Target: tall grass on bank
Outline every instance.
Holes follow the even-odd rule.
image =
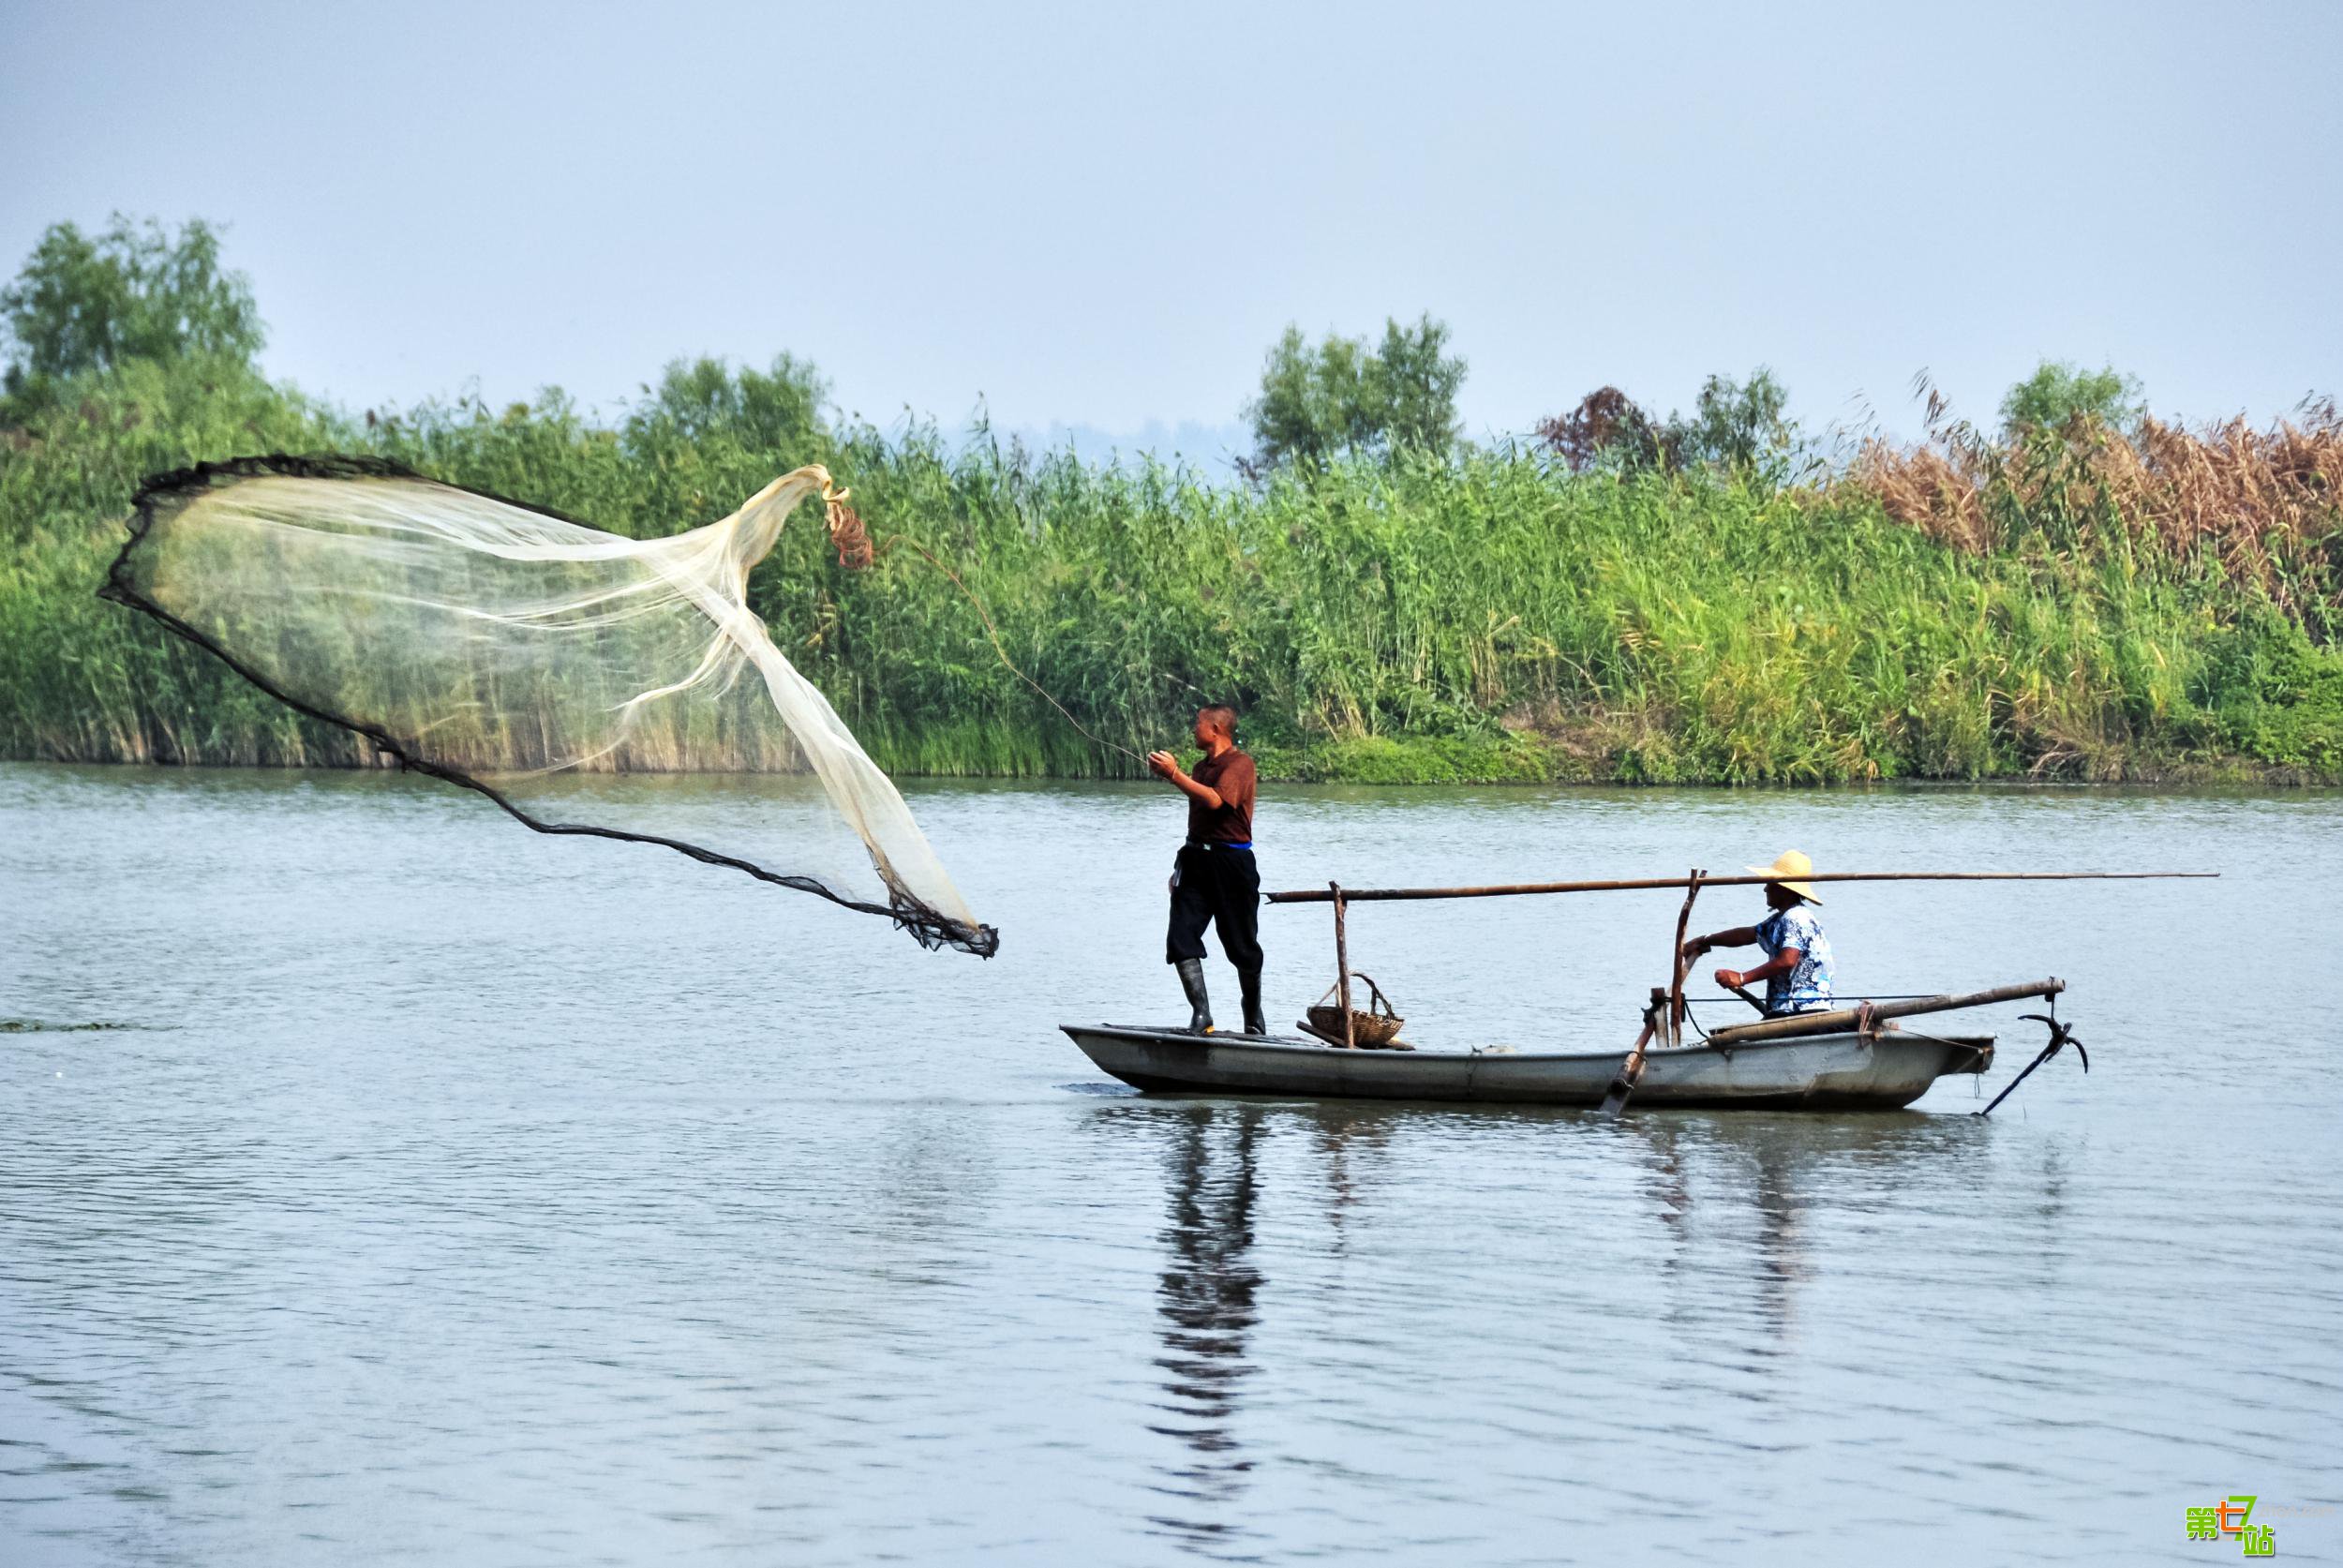
[[[2022,426],[1999,442],[1948,416],[1943,401],[1930,393],[1931,440],[1912,448],[1874,440],[1862,446],[1846,478],[1856,488],[1877,498],[1888,515],[1974,555],[2006,553],[2038,541],[2052,547],[2147,552],[2159,565],[2194,562],[2239,588],[2257,591],[2328,642],[2343,630],[2343,418],[2332,397],[2306,405],[2303,420],[2259,429],[2238,417],[2194,432],[2142,415],[2125,432],[2084,417],[2056,427]]]
[[[555,395],[500,414],[460,403],[355,420],[222,366],[135,365],[78,388],[0,445],[0,754],[265,764],[362,762],[348,737],[302,723],[137,618],[91,597],[140,476],[195,460],[265,450],[365,450],[637,536],[703,524],[799,462],[828,462],[879,536],[906,532],[952,563],[992,609],[1013,658],[1095,731],[1145,748],[1176,740],[1200,700],[1235,700],[1273,776],[1378,781],[1586,779],[1821,782],[1870,778],[2343,777],[2343,660],[2332,646],[2343,574],[2334,421],[2270,431],[2079,430],[2005,446],[1875,448],[1827,485],[1784,488],[1709,474],[1573,475],[1529,451],[1346,463],[1236,486],[1151,462],[1104,467],[994,445],[826,426],[811,373],[785,359],[765,373],[681,366],[622,423],[598,424]],[[752,584],[756,607],[885,768],[926,773],[1112,775],[1131,765],[1080,738],[994,659],[974,607],[915,551],[895,549],[866,573],[843,572],[815,526],[791,527]]]

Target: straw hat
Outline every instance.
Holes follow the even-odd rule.
[[[1820,904],[1810,882],[1802,880],[1813,874],[1813,867],[1808,856],[1794,849],[1783,852],[1771,865],[1746,867],[1747,872],[1765,876],[1811,903]]]

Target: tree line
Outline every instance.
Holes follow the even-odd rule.
[[[219,231],[199,218],[172,231],[156,220],[119,217],[95,234],[67,222],[50,227],[0,297],[6,360],[0,370],[0,425],[19,425],[77,378],[134,360],[217,359],[251,366],[267,336],[248,278],[222,265]],[[1380,339],[1330,333],[1313,341],[1294,324],[1267,351],[1257,393],[1243,410],[1254,445],[1238,466],[1255,483],[1277,471],[1309,471],[1346,457],[1390,459],[1407,452],[1445,461],[1466,441],[1457,403],[1470,366],[1452,350],[1450,327],[1425,311],[1411,323],[1387,319]],[[1534,422],[1532,440],[1575,471],[1637,472],[1706,467],[1782,480],[1800,455],[1801,431],[1787,412],[1788,390],[1762,365],[1743,378],[1709,376],[1689,412],[1651,413],[1614,384],[1590,391],[1568,411]],[[2006,432],[2058,427],[2081,415],[2124,428],[2142,415],[2138,381],[2114,370],[2048,361],[2009,391],[2001,409]],[[714,367],[683,370],[706,380]]]

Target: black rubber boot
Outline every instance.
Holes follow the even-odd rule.
[[[1214,1027],[1201,959],[1184,959],[1178,961],[1175,967],[1192,1011],[1190,1032],[1201,1035],[1210,1033]]]
[[[1247,1036],[1265,1037],[1268,1033],[1261,997],[1261,968],[1256,965],[1239,970],[1243,1002],[1244,1031]]]

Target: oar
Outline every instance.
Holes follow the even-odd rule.
[[[1600,1110],[1605,1116],[1616,1116],[1621,1112],[1642,1074],[1646,1058],[1646,1048],[1654,1036],[1663,1012],[1670,1006],[1667,991],[1654,987],[1644,1018],[1644,1026],[1607,1090]]]
[[[1666,1046],[1673,1047],[1680,1043],[1681,1024],[1686,1013],[1684,988],[1689,967],[1685,952],[1685,941],[1690,915],[1706,874],[1697,867],[1690,873],[1686,894],[1676,923],[1671,958],[1671,984],[1664,993],[1656,988],[1652,993],[1653,1008],[1665,1008],[1664,1023],[1648,1015],[1646,1027],[1609,1086],[1600,1110],[1609,1117],[1619,1113],[1642,1076],[1646,1064],[1646,1045],[1656,1035],[1663,1035]]]

